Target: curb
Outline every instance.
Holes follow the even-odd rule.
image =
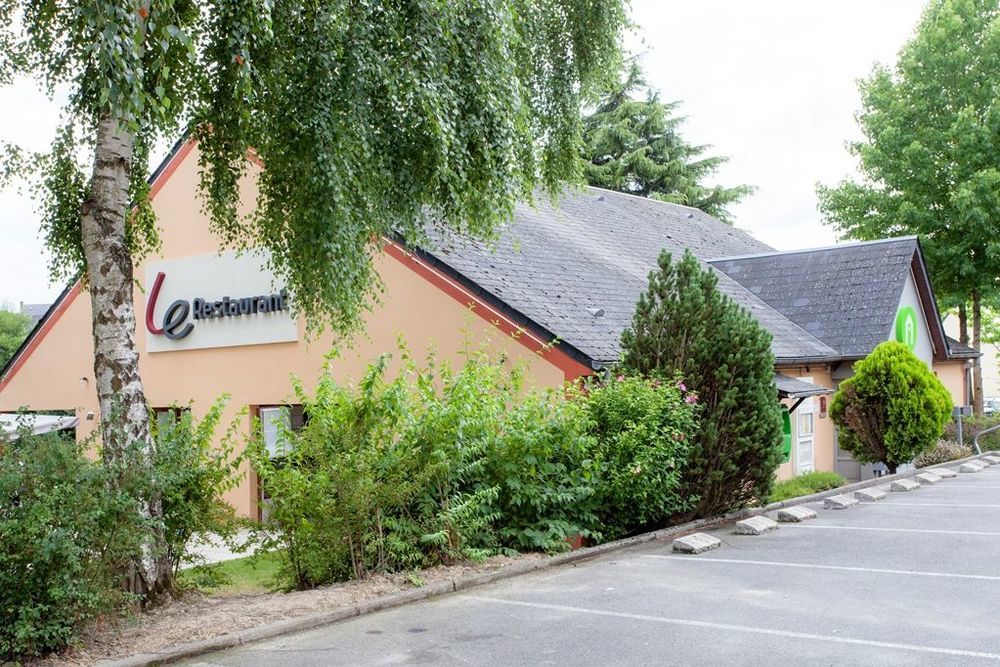
[[[747,517],[760,515],[787,507],[820,501],[828,497],[910,478],[925,470],[957,465],[995,452],[985,452],[958,460],[892,475],[878,477],[810,495],[793,498],[756,508],[746,508],[708,519],[702,519],[602,544],[510,566],[495,571],[435,583],[390,594],[379,598],[295,618],[282,620],[204,640],[182,644],[161,651],[133,655],[122,659],[96,663],[102,667],[142,667],[165,664],[243,645],[332,624],[339,621],[508,579],[532,572],[580,562],[635,546],[676,537],[704,528],[725,524]]]

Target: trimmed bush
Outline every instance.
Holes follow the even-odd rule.
[[[704,269],[689,251],[676,264],[665,251],[659,257],[659,269],[650,273],[648,290],[639,299],[631,326],[622,334],[622,367],[637,374],[666,380],[680,376],[700,400],[699,430],[683,467],[681,495],[696,502],[675,517],[677,521],[720,514],[758,501],[769,496],[775,471],[781,461],[782,417],[773,380],[774,366],[770,334],[748,313],[718,290],[716,274],[710,269]]]
[[[697,397],[685,391],[683,383],[665,383],[655,379],[620,376],[605,383],[592,385],[586,403],[591,422],[591,431],[597,439],[597,453],[604,466],[604,472],[600,488],[601,506],[600,515],[606,536],[613,539],[647,529],[663,527],[670,517],[690,511],[698,499],[684,494],[681,487],[682,469],[690,454],[696,433]]]
[[[888,341],[879,345],[864,359],[856,363],[854,376],[842,382],[831,403],[830,415],[841,429],[839,437],[840,446],[851,453],[856,460],[864,463],[883,462],[893,474],[899,465],[933,449],[951,416],[952,402],[950,394],[930,369],[903,344],[895,341]]]

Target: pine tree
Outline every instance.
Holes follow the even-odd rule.
[[[605,96],[595,110],[584,119],[584,172],[589,185],[695,207],[726,222],[731,222],[728,206],[740,202],[755,189],[744,184],[735,187],[707,186],[703,182],[728,160],[724,157],[701,157],[710,146],[688,144],[676,130],[685,118],[674,114],[680,102],[662,103],[655,92],[647,89],[641,71],[634,63],[626,77]],[[646,100],[633,99],[632,94],[646,88]]]
[[[699,498],[694,510],[678,520],[717,515],[767,497],[770,491],[775,471],[780,462],[781,414],[773,379],[774,357],[771,350],[771,336],[751,315],[717,290],[717,278],[711,269],[703,269],[689,250],[679,262],[673,263],[668,252],[660,254],[658,270],[650,273],[648,290],[640,297],[632,323],[622,334],[622,368],[642,375],[668,378],[681,377],[689,390],[696,391],[702,406],[700,431],[683,472],[683,490],[688,496]]]

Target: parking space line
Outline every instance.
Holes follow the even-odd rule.
[[[1000,576],[912,570],[906,570],[849,566],[827,565],[811,563],[801,563],[744,559],[731,559],[711,557],[695,558],[688,556],[678,556],[646,554],[642,557],[665,560],[676,560],[691,563],[713,563],[736,564],[803,569],[810,569],[897,575],[978,580],[983,581],[1000,581]]]
[[[969,531],[938,529],[916,529],[861,526],[829,525],[790,525],[786,527],[796,530],[804,529],[819,530],[852,530],[861,531],[915,533],[979,536],[1000,536],[1000,532],[982,531]]]
[[[984,489],[1000,489],[1000,485],[994,485],[978,484],[975,480],[971,480],[967,483],[957,482],[954,480],[948,480],[945,486],[939,486],[938,488],[952,489],[957,488],[967,489],[971,488]]]
[[[991,509],[1000,508],[1000,504],[964,503],[950,503],[902,502],[882,501],[884,502],[873,503],[870,505],[883,507],[886,506],[909,507],[945,507],[968,508],[989,508]]]
[[[962,657],[988,659],[1000,662],[1000,654],[962,649],[958,649],[829,635],[799,632],[760,627],[684,619],[587,608],[563,605],[512,600],[482,596],[469,596],[473,599],[498,604],[597,616],[618,618],[679,626],[725,631],[843,644]]]

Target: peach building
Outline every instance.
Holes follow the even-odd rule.
[[[331,371],[341,380],[357,379],[370,359],[395,348],[400,335],[419,359],[433,348],[439,357],[459,363],[468,336],[510,359],[524,361],[536,386],[551,386],[610,367],[618,360],[618,340],[662,248],[679,255],[686,248],[718,272],[720,289],[751,312],[774,337],[777,393],[789,412],[782,478],[812,470],[836,470],[854,479],[870,473],[837,449],[836,432],[827,414],[828,394],[875,345],[892,337],[905,342],[939,374],[959,404],[967,403],[966,363],[975,353],[944,336],[918,242],[912,238],[782,253],[696,209],[590,188],[567,192],[556,202],[519,203],[514,218],[493,244],[441,234],[419,249],[399,238],[387,239],[375,265],[386,287],[378,303],[365,317],[364,330],[349,341],[336,341],[331,334],[306,337],[303,322],[293,315],[294,299],[267,269],[264,254],[227,251],[210,229],[196,192],[199,174],[196,143],[180,142],[151,179],[152,202],[161,229],[162,249],[137,264],[135,300],[140,368],[149,404],[161,418],[169,418],[175,406],[190,407],[197,416],[223,394],[229,395],[224,424],[236,420],[247,433],[254,417],[261,417],[266,440],[275,447],[273,421],[286,419],[294,427],[303,420],[302,407],[291,404],[293,376],[310,388],[334,345],[342,350]],[[90,300],[77,283],[67,287],[0,374],[0,414],[26,408],[34,411],[71,410],[78,416],[77,438],[88,437],[100,420],[93,380]],[[256,516],[261,494],[250,471],[227,498],[243,516]],[[243,202],[253,204],[256,192],[252,173],[242,185]]]

